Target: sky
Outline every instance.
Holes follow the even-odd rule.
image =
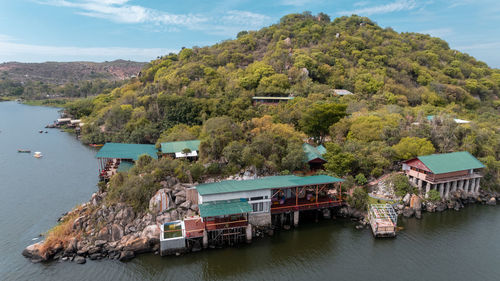
[[[215,1],[193,0],[174,1],[168,0],[0,0],[0,62],[14,61],[27,62],[62,61],[110,61],[116,59],[147,61],[171,52],[178,52],[182,47],[205,46],[236,37],[240,30],[256,30],[278,22],[281,17],[287,14],[309,11],[315,14],[322,12],[328,14],[332,19],[339,16],[355,14],[368,17],[383,27],[390,27],[399,32],[417,32],[429,34],[446,40],[452,48],[469,54],[493,67],[500,68],[500,0],[382,0],[378,1],[358,0],[221,0]]]

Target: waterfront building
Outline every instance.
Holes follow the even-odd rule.
[[[458,190],[477,195],[480,187],[480,179],[482,176],[477,172],[481,169],[485,167],[482,163],[468,152],[464,151],[458,152],[421,156],[403,162],[403,171],[408,177],[411,183],[418,187],[419,191],[424,194],[433,189],[437,190],[440,194],[442,198],[449,198],[451,192]]]
[[[98,160],[99,170],[99,176],[100,180],[107,180],[112,176],[118,172],[127,171],[131,168],[141,155],[150,155],[154,160],[158,158],[157,152],[158,152],[154,145],[144,144],[113,143],[112,143],[106,143],[98,152],[96,156]]]
[[[307,143],[304,143],[302,147],[305,154],[307,163],[309,164],[310,170],[314,171],[315,170],[319,170],[323,169],[323,165],[327,162],[325,158],[323,156],[326,152],[326,148],[322,145],[320,145],[315,147]]]
[[[188,141],[183,141],[167,142],[161,143],[161,152],[162,156],[172,157],[173,159],[178,158],[186,158],[190,160],[194,160],[198,159],[199,153],[200,140],[186,140]]]
[[[248,213],[248,223],[257,227],[269,227],[272,223],[274,219],[282,220],[285,214],[293,216],[294,224],[298,224],[299,216],[299,211],[322,209],[336,207],[341,205],[341,187],[342,179],[324,175],[309,176],[303,177],[292,175],[284,176],[272,176],[249,180],[228,180],[219,182],[202,184],[196,186],[201,217],[204,217],[203,210],[205,204],[215,204],[238,201],[240,205],[250,206],[250,210]]]
[[[259,96],[257,97],[252,97],[252,101],[253,105],[259,104],[276,105],[282,102],[287,102],[290,100],[294,99],[294,97],[281,97],[263,96]]]

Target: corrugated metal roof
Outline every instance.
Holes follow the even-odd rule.
[[[217,216],[238,214],[252,212],[253,210],[251,205],[247,201],[241,200],[233,200],[229,201],[221,201],[204,203],[199,205],[200,215],[202,217],[212,217]]]
[[[116,143],[106,143],[99,151],[96,156],[98,158],[106,158],[127,159],[131,159],[135,161],[142,155],[146,154],[150,156],[155,159],[158,158],[157,154],[157,150],[154,145],[144,144],[138,144]]]
[[[320,184],[326,184],[344,181],[341,179],[325,175],[321,175],[301,177],[292,175],[288,175],[286,176],[273,176],[250,180],[228,180],[219,182],[202,184],[196,186],[198,193],[203,196],[204,195],[235,192],[277,188],[283,188],[301,186]]]
[[[315,147],[307,143],[305,143],[302,145],[305,155],[306,153],[307,162],[311,161],[315,159],[320,159],[326,162],[326,161],[322,156],[324,153],[321,152],[319,147]],[[321,145],[322,149],[320,149],[326,152],[326,149],[322,146]]]
[[[172,153],[181,152],[185,149],[187,148],[191,150],[192,151],[198,151],[199,149],[200,144],[200,140],[187,140],[189,141],[185,141],[167,142],[161,143],[161,152],[164,153]]]
[[[440,174],[473,169],[484,168],[485,166],[477,159],[468,152],[464,151],[462,152],[457,152],[441,154],[435,154],[424,156],[419,156],[418,159],[435,174]]]

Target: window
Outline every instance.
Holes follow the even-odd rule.
[[[259,197],[252,197],[251,196],[250,201],[252,201],[262,200],[264,198],[261,196]]]
[[[253,212],[262,212],[266,211],[267,212],[268,207],[268,203],[266,202],[261,202],[257,203],[254,203],[252,204]]]

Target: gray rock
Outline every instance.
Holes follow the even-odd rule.
[[[190,207],[190,209],[196,212],[198,212],[199,208],[197,204],[192,204]]]
[[[107,241],[105,240],[96,240],[94,244],[96,247],[101,247],[107,243]]]
[[[123,229],[120,225],[116,224],[113,224],[111,228],[111,240],[114,241],[118,241],[122,238],[124,234],[124,230]]]
[[[446,210],[447,206],[447,204],[443,202],[439,202],[436,207],[436,211],[438,212],[442,212],[442,211]]]
[[[497,204],[496,199],[495,197],[491,197],[486,203],[488,205],[495,205]]]
[[[171,220],[174,221],[179,219],[179,215],[177,211],[178,210],[173,210],[170,212],[171,218]]]
[[[93,260],[100,259],[102,257],[100,253],[95,253],[91,255],[90,254],[89,259]]]
[[[181,196],[176,196],[175,203],[177,205],[179,205],[185,202],[186,198]]]
[[[403,198],[403,201],[404,205],[409,205],[411,196],[408,192]]]
[[[74,259],[74,261],[78,264],[85,264],[86,262],[86,261],[85,257],[80,256],[76,256]]]
[[[415,210],[414,209],[409,207],[405,207],[403,210],[403,216],[407,218],[411,217],[415,214]]]
[[[182,187],[183,189],[175,193],[174,194],[175,197],[180,197],[178,196],[183,197],[185,198],[186,196],[186,190],[185,192],[184,187]]]
[[[191,201],[188,200],[186,201],[180,205],[180,209],[181,208],[186,210],[189,209],[191,205]]]

